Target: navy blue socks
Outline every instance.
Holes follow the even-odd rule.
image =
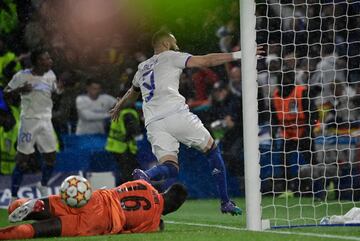
[[[227,180],[225,164],[224,163],[219,147],[217,147],[209,151],[208,155],[207,155],[211,171],[211,173],[214,178],[219,192],[220,198],[222,202],[228,202],[229,200],[228,194],[227,191]]]
[[[12,197],[17,197],[17,193],[19,189],[21,183],[23,179],[23,174],[24,174],[22,170],[20,169],[18,165],[16,165],[13,171],[11,178],[11,191]]]
[[[42,174],[41,185],[43,186],[47,186],[47,184],[49,180],[50,179],[53,172],[54,167],[51,165],[43,164],[42,167]]]
[[[163,164],[157,165],[153,167],[146,171],[145,172],[150,178],[150,180],[159,181],[165,179],[172,178],[176,178],[178,175],[178,170],[177,165],[171,162],[164,162]]]

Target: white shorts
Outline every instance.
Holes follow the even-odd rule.
[[[40,153],[48,153],[56,151],[56,146],[57,142],[54,129],[51,120],[34,119],[26,118],[21,119],[17,145],[17,150],[22,153],[27,155],[35,152],[34,145],[36,144],[37,147]]]
[[[163,119],[158,120],[150,123],[147,127],[147,135],[152,147],[152,150],[158,160],[167,155],[177,156],[179,149],[179,142],[180,142],[189,147],[195,148],[201,151],[205,149],[211,137],[210,133],[203,125],[200,119],[194,114],[188,111],[183,111],[178,113],[173,114]]]

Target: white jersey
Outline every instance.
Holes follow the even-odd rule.
[[[26,69],[20,71],[13,76],[12,80],[8,83],[8,87],[13,90],[23,86],[26,84],[32,84],[32,89],[29,93],[21,94],[21,118],[51,119],[53,103],[51,98],[52,92],[58,91],[56,84],[56,77],[53,71],[51,69],[42,76],[33,75],[30,69]]]
[[[109,110],[116,104],[116,99],[110,95],[104,94],[100,94],[96,100],[92,100],[88,95],[81,95],[76,98],[76,106],[78,114],[78,121],[76,129],[76,135],[89,134],[105,134],[105,125],[104,121],[106,118],[110,118]]]
[[[169,115],[188,109],[188,107],[185,102],[185,98],[179,93],[179,81],[182,71],[186,66],[187,61],[191,56],[190,54],[172,51],[166,51],[151,57],[151,58],[139,64],[138,70],[135,75],[132,83],[135,87],[139,87],[141,90],[143,101],[143,110],[145,121],[145,126],[154,121],[164,118]]]

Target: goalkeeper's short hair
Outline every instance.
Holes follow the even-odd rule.
[[[171,213],[177,210],[184,203],[186,199],[188,194],[185,186],[179,183],[176,183],[171,186],[163,193],[162,194],[164,201],[164,208],[162,214],[165,215],[169,213]]]

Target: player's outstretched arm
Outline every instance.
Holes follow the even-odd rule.
[[[112,120],[117,121],[119,117],[119,114],[122,108],[127,105],[135,102],[137,99],[140,93],[139,91],[135,90],[134,86],[132,86],[126,93],[122,98],[118,98],[118,102],[115,105],[109,112]]]
[[[199,56],[192,56],[187,63],[187,67],[191,68],[194,67],[210,67],[220,65],[229,62],[241,59],[241,51],[236,51],[238,52],[226,53],[215,53]],[[262,46],[258,46],[260,47],[257,47],[257,55],[261,55],[265,53]]]

